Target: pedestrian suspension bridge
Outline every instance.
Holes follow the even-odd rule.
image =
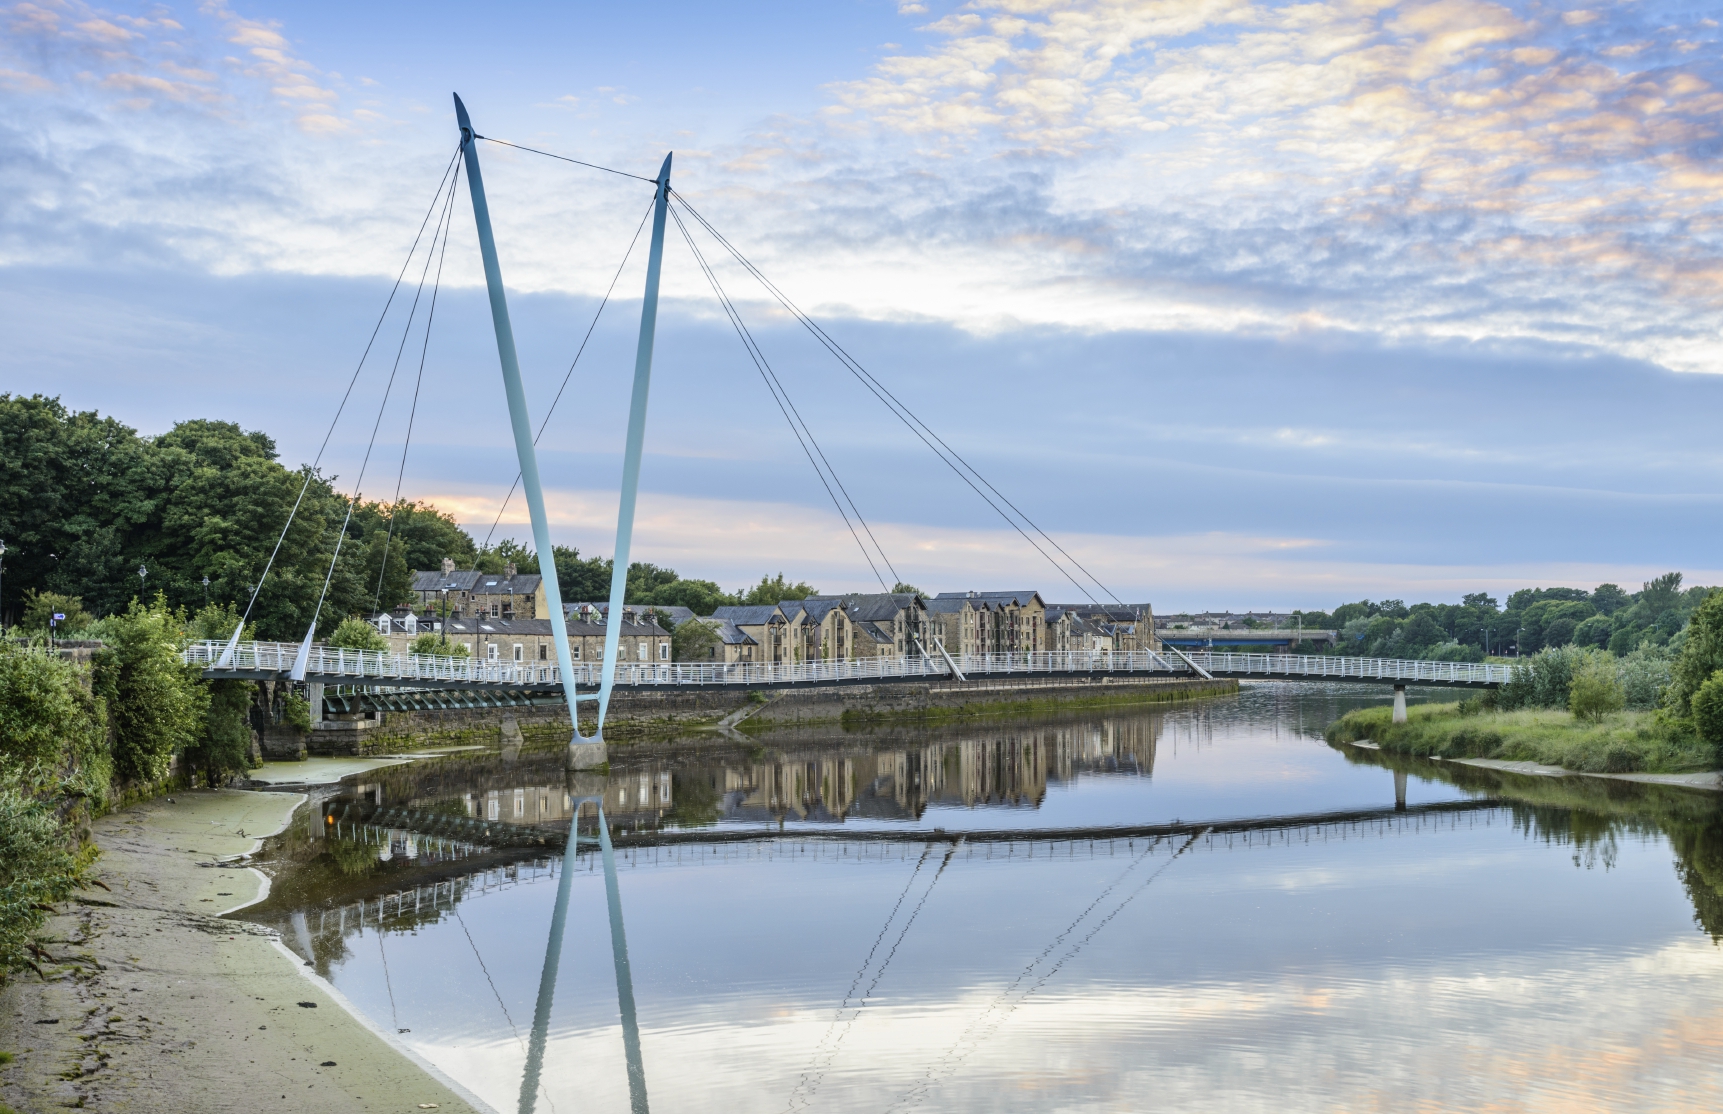
[[[671,185],[672,156],[650,177],[480,135],[458,95],[454,104],[459,137],[397,277],[276,544],[228,641],[193,643],[185,653],[211,679],[269,679],[397,690],[536,688],[563,694],[575,732],[568,752],[572,806],[596,808],[596,839],[569,828],[518,1101],[520,1114],[532,1114],[537,1104],[577,846],[595,846],[602,861],[632,1114],[648,1114],[649,1104],[612,840],[602,801],[574,772],[606,762],[602,728],[616,687],[759,687],[930,681],[959,682],[1028,674],[1352,681],[1394,685],[1399,713],[1407,683],[1483,687],[1507,681],[1505,666],[1221,653],[1035,653],[952,656],[936,640],[910,656],[878,660],[702,665],[629,663],[620,657],[620,623],[607,624],[601,663],[573,663],[536,450],[587,344],[584,340],[535,432],[523,381],[479,158],[481,142],[628,179],[650,189],[651,198],[585,337],[589,339],[649,220],[651,225],[625,440],[608,614],[622,615],[642,462],[666,229],[673,224],[883,593],[903,580],[787,390],[699,241],[728,258],[966,486],[1089,600],[1121,601],[799,306]],[[423,335],[391,508],[399,507],[458,189],[463,172],[472,208],[518,467],[516,484],[527,504],[556,657],[554,666],[344,650],[317,642],[318,630],[389,404],[416,326]],[[332,539],[328,568],[302,640],[292,643],[245,641],[244,633],[374,349],[399,295],[406,319],[395,353],[341,528]],[[1175,855],[1218,832],[1210,825],[1187,835]],[[410,304],[402,292],[416,259],[421,271]],[[597,702],[588,730],[582,730],[580,703]],[[379,564],[375,605],[381,611],[386,559]],[[473,841],[473,832],[450,833],[436,838]],[[384,553],[396,540],[393,508]],[[1155,833],[1150,847],[1176,833]]]

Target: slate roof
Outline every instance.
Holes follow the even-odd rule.
[[[895,647],[896,641],[895,636],[889,631],[872,622],[857,622],[855,626],[858,635],[869,637],[875,643]]]
[[[712,627],[720,642],[726,645],[757,645],[756,641],[729,620],[706,620]]]
[[[630,615],[639,616],[651,610],[669,613],[675,626],[686,619],[695,617],[690,609],[684,607],[629,604],[624,606],[625,621]],[[609,609],[608,603],[595,603],[586,601],[564,602],[563,609],[566,622],[575,622],[572,617],[577,610],[591,609],[607,617]],[[590,624],[602,629],[603,624]]]
[[[480,574],[471,591],[485,595],[535,595],[543,578],[538,574],[517,573],[513,578],[499,574]]]
[[[414,571],[411,591],[423,593],[435,593],[446,586],[452,591],[471,591],[474,585],[486,574],[473,570],[457,570],[445,575],[441,570],[421,571]]]
[[[452,639],[462,635],[473,637],[475,625],[480,636],[534,636],[548,638],[554,636],[550,619],[506,619],[482,617],[476,619],[449,619],[448,634]],[[566,622],[565,626],[570,637],[603,638],[607,630],[606,624],[580,622]],[[655,637],[666,633],[662,627],[652,623],[625,623],[621,626],[621,635],[628,637]]]
[[[966,598],[998,603],[1015,603],[1019,606],[1026,606],[1033,600],[1039,599],[1039,593],[1030,589],[1010,591],[957,592],[939,593],[934,599],[959,599]]]
[[[774,616],[782,616],[778,605],[727,605],[715,609],[713,618],[728,620],[738,625],[752,625],[756,626],[768,624]]]
[[[899,612],[913,608],[920,597],[912,594],[888,594],[859,594],[842,597],[843,608],[852,620],[860,622],[869,622],[895,619]]]

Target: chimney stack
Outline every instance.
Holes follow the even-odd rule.
[[[445,577],[449,576],[455,569],[455,563],[452,558],[446,557],[442,560],[441,571]]]
[[[505,564],[505,578],[512,579],[517,575],[517,565],[511,561]]]

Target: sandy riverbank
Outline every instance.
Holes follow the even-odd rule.
[[[259,899],[268,883],[254,869],[218,863],[255,851],[260,837],[283,829],[301,796],[224,790],[183,792],[104,817],[93,826],[102,854],[93,874],[110,888],[82,890],[47,926],[47,981],[26,970],[0,991],[0,1048],[17,1058],[0,1069],[0,1101],[27,1114],[66,1108],[173,1114],[280,1110],[399,1111],[469,1111],[485,1109],[348,1012],[329,986],[311,974],[264,929],[215,917]]]

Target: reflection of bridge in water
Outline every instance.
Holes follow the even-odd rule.
[[[753,862],[860,864],[910,861],[927,847],[951,849],[953,861],[1011,864],[1136,856],[1155,841],[1191,841],[1189,851],[1231,852],[1466,830],[1513,824],[1508,804],[1489,798],[1409,806],[1103,828],[947,830],[901,829],[785,833],[756,829],[719,828],[682,832],[646,832],[615,837],[617,870],[692,867]],[[470,873],[397,888],[308,914],[293,912],[289,944],[307,960],[319,959],[312,937],[324,938],[326,948],[364,928],[406,931],[453,910],[462,901],[517,886],[559,880],[565,858],[536,851],[513,863],[490,863]],[[509,845],[451,841],[395,823],[339,822],[328,834],[377,846],[379,857],[424,858],[426,865],[438,865]],[[601,874],[600,857],[582,843],[573,860],[584,874]]]

